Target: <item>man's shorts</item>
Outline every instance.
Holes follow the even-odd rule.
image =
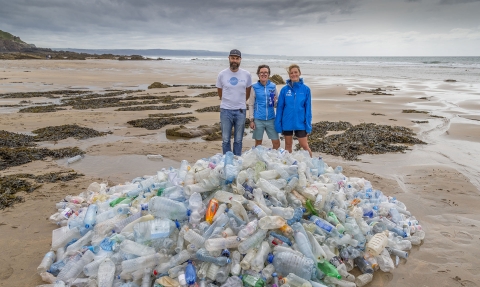
[[[277,132],[275,131],[274,124],[275,119],[268,120],[264,120],[254,119],[255,126],[255,130],[253,130],[253,134],[252,138],[256,140],[262,140],[264,131],[266,131],[268,138],[272,140],[278,140],[279,136]]]
[[[284,131],[281,133],[285,136],[292,136],[295,131],[295,136],[298,138],[305,138],[307,135],[306,130],[298,130],[294,131]]]

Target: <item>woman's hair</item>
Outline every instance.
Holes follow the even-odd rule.
[[[288,73],[290,73],[291,69],[296,68],[297,68],[300,73],[301,73],[300,67],[296,64],[291,64],[288,68]]]
[[[268,73],[270,76],[270,67],[267,65],[265,64],[261,64],[263,65],[259,65],[257,69],[257,75],[259,75],[261,69],[263,68],[267,68],[268,69]]]

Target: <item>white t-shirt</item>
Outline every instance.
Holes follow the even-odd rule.
[[[240,68],[237,72],[232,72],[229,67],[219,73],[216,84],[216,87],[222,89],[222,98],[220,108],[233,110],[238,109],[246,109],[246,88],[250,87],[252,84],[251,76],[250,72]]]

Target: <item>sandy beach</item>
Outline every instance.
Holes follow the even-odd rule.
[[[347,161],[339,157],[317,153],[330,166],[342,165],[345,175],[352,177],[364,177],[385,194],[397,197],[419,221],[426,233],[423,244],[413,247],[407,260],[402,260],[393,273],[375,272],[373,281],[367,286],[480,286],[480,276],[477,270],[480,265],[480,174],[479,161],[480,148],[479,115],[480,109],[478,84],[450,83],[439,80],[426,83],[421,80],[376,80],[330,78],[314,76],[309,67],[304,73],[305,82],[312,88],[313,122],[326,121],[346,121],[352,124],[373,123],[411,128],[426,145],[415,145],[405,152],[360,156],[360,161]],[[219,113],[197,113],[197,109],[221,104],[219,98],[201,98],[189,108],[161,111],[117,111],[113,108],[75,110],[70,108],[51,113],[18,113],[18,108],[0,107],[0,130],[30,134],[34,129],[71,123],[112,134],[84,140],[67,139],[56,142],[41,142],[40,147],[56,148],[77,146],[86,152],[85,158],[76,163],[67,166],[66,159],[37,161],[3,170],[0,175],[23,173],[43,174],[48,172],[74,170],[86,176],[62,183],[45,184],[33,193],[22,193],[26,201],[0,211],[0,287],[33,286],[43,284],[36,268],[50,247],[52,231],[58,227],[47,220],[55,211],[55,204],[68,195],[78,195],[93,182],[105,182],[115,185],[143,175],[152,175],[162,168],[172,166],[178,167],[181,160],[194,161],[221,152],[221,142],[166,137],[165,130],[168,126],[155,130],[131,127],[127,121],[149,117],[153,113],[191,112],[199,119],[184,126],[191,127],[219,122]],[[163,92],[191,97],[214,89],[190,89],[179,87],[146,90],[153,81],[174,85],[213,85],[219,70],[197,62],[88,60],[76,61],[19,60],[0,62],[0,93],[15,92],[32,92],[70,89],[104,91],[110,89],[129,90],[143,90],[132,95],[156,95]],[[473,96],[460,102],[446,101],[437,96],[447,92],[464,93]],[[380,88],[393,95],[376,95],[369,93],[346,95],[351,91],[357,91]],[[18,104],[23,99],[12,98],[0,99],[0,105]],[[254,144],[249,133],[244,138],[243,150],[249,150]],[[146,158],[147,153],[164,155],[164,161],[151,161]],[[405,109],[427,110],[430,114],[402,113]],[[55,102],[56,99],[30,98],[31,102]],[[246,66],[255,78],[253,63]],[[278,68],[274,72],[286,77],[286,73]],[[269,140],[264,138],[265,146],[271,147]],[[411,121],[425,121],[429,122],[421,125]],[[458,112],[461,107],[470,111]],[[436,119],[432,114],[443,117]]]

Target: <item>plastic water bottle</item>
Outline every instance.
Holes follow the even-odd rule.
[[[87,229],[95,225],[96,221],[96,218],[98,207],[96,204],[91,204],[88,208],[83,222],[85,227]]]
[[[194,249],[199,249],[203,247],[205,242],[205,238],[193,230],[191,229],[187,229],[184,234],[184,239],[188,242],[194,246],[193,250]]]
[[[155,253],[155,249],[133,241],[126,239],[120,244],[120,250],[126,253],[133,254],[139,256],[143,256],[150,255]]]
[[[174,220],[184,221],[188,218],[187,213],[187,208],[183,203],[169,199],[165,197],[160,197],[156,196],[149,200],[148,209],[149,213],[153,215],[158,218],[166,218]]]
[[[309,219],[313,222],[319,227],[326,232],[335,234],[336,230],[336,228],[331,224],[327,221],[323,219],[316,216],[313,216]]]
[[[271,250],[269,245],[267,241],[263,241],[260,246],[255,257],[254,258],[251,262],[251,269],[256,272],[260,272],[264,267],[264,263],[266,260],[268,255]]]
[[[383,250],[387,245],[388,243],[388,231],[383,232],[379,233],[378,233],[373,236],[368,242],[366,245],[366,250],[370,255],[374,256],[378,256]]]
[[[293,273],[300,277],[308,280],[314,278],[316,275],[316,271],[315,264],[313,260],[307,257],[297,255],[293,253],[287,252],[280,252],[275,255],[273,259],[272,263],[275,267],[276,273],[286,277],[289,273]]]
[[[185,270],[185,276],[186,282],[188,285],[192,285],[196,283],[197,279],[195,266],[193,265],[191,261],[188,261],[188,263]]]
[[[59,274],[58,273],[57,279],[62,281],[73,280],[77,278],[79,274],[83,271],[84,266],[94,260],[94,254],[89,250],[88,249],[78,261],[73,261],[66,264]]]
[[[140,222],[134,225],[134,233],[135,241],[141,243],[152,239],[165,238],[169,236],[174,224],[171,220],[165,219],[153,219],[155,220]]]
[[[257,245],[261,242],[262,242],[266,235],[267,231],[263,229],[258,229],[255,234],[248,238],[244,241],[238,245],[238,250],[241,254],[245,254],[251,248]]]
[[[152,268],[148,267],[144,269],[143,268],[142,286],[140,287],[151,287],[152,285]]]
[[[213,263],[220,266],[223,266],[231,262],[232,261],[228,258],[224,257],[217,257],[211,256],[209,252],[206,249],[202,248],[196,252],[196,257],[198,260],[208,262]]]
[[[52,251],[50,251],[46,253],[40,264],[37,268],[37,273],[39,274],[47,271],[55,260],[55,253]]]
[[[365,273],[367,274],[362,274],[356,277],[355,282],[356,286],[359,287],[365,286],[367,284],[371,282],[373,278],[373,274],[369,273]]]
[[[159,154],[149,154],[148,156],[147,154],[147,158],[151,160],[163,160],[163,156]]]
[[[109,287],[113,286],[113,283],[115,271],[115,264],[108,258],[107,258],[99,265],[97,278],[98,286],[101,287]]]
[[[215,238],[211,238],[205,241],[205,249],[211,252],[212,251],[220,250],[228,248],[237,248],[241,241],[240,237],[234,236],[230,237],[222,238],[224,237]]]
[[[67,164],[71,164],[78,161],[82,159],[84,157],[81,155],[76,155],[76,156],[69,158],[68,157]]]
[[[80,232],[78,227],[74,227],[76,228],[70,229],[60,237],[55,239],[52,243],[52,250],[56,250],[59,248],[63,247],[69,242],[74,239],[78,239],[81,237]]]
[[[289,273],[288,275],[281,280],[282,285],[285,284],[287,284],[293,287],[312,287],[311,283],[307,280],[296,275],[292,273]]]

